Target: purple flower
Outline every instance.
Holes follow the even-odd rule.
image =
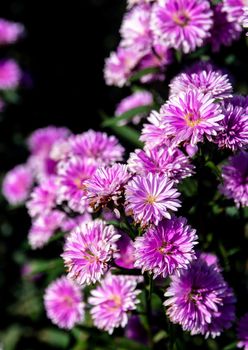
[[[157,173],[162,174],[166,174],[168,177],[176,182],[178,182],[184,178],[191,176],[193,172],[193,165],[190,165],[189,158],[184,155],[183,152],[176,148],[172,149],[165,147],[160,147],[158,146],[152,149],[137,150],[133,153],[131,153],[128,162],[128,166],[131,172],[141,175],[145,175],[150,172],[154,174]]]
[[[124,149],[118,142],[115,136],[108,136],[106,133],[90,130],[82,134],[74,136],[70,139],[71,149],[72,154],[78,156],[89,159],[95,162],[98,166],[109,165],[117,161],[121,161],[123,157]]]
[[[208,138],[211,136],[215,136],[221,128],[219,123],[224,117],[219,104],[215,103],[210,93],[204,95],[203,93],[196,90],[192,90],[187,92],[171,97],[167,103],[161,107],[160,112],[162,121],[165,126],[165,132],[169,138],[172,138],[172,143],[176,146],[185,141],[193,145],[203,141],[204,134]]]
[[[223,11],[225,11],[227,13],[228,19],[230,22],[236,22],[234,21],[241,23],[242,21],[242,17],[245,11],[245,9],[248,5],[248,1],[246,0],[223,0]]]
[[[10,60],[1,60],[0,63],[0,90],[7,90],[14,89],[18,88],[18,87],[20,83],[22,73],[20,68],[16,61],[12,59],[8,59]]]
[[[33,183],[33,177],[32,173],[30,169],[27,165],[18,165],[7,173],[4,178],[2,185],[2,192],[4,196],[10,204],[15,205],[23,203],[28,197],[31,188]]]
[[[220,148],[228,148],[234,151],[243,148],[247,147],[248,143],[248,108],[242,107],[242,99],[239,101],[236,97],[223,101],[222,107],[223,113],[225,117],[220,123],[221,129],[218,133],[212,140],[217,143]]]
[[[219,260],[217,256],[214,254],[213,253],[201,252],[199,255],[200,258],[205,261],[208,266],[213,266],[216,270],[220,272],[222,269],[219,264]]]
[[[136,48],[129,47],[127,48],[118,47],[117,51],[111,53],[110,57],[106,59],[105,63],[104,74],[105,80],[107,85],[114,85],[119,87],[123,87],[127,82],[127,81],[131,76],[134,69],[137,65],[144,54],[142,51]]]
[[[220,99],[226,98],[232,96],[232,86],[228,76],[215,68],[210,64],[200,64],[199,67],[197,65],[193,65],[188,72],[185,72],[178,75],[171,81],[170,85],[170,96],[176,96],[182,93],[188,92],[191,90],[197,90],[205,94],[211,94],[213,98]]]
[[[72,210],[80,213],[84,213],[88,208],[88,201],[83,198],[86,193],[86,181],[93,176],[96,170],[96,165],[86,159],[86,160],[74,156],[68,160],[59,163],[58,170],[58,179],[57,177],[58,187],[57,200],[58,204],[62,204],[66,200],[68,207]]]
[[[144,226],[153,222],[156,226],[164,217],[170,219],[171,217],[169,210],[176,211],[181,206],[178,198],[180,195],[176,188],[173,188],[174,182],[168,179],[167,175],[162,175],[149,173],[145,176],[136,175],[126,186],[126,207],[125,207],[127,214],[131,213],[134,217],[134,220]]]
[[[237,207],[243,207],[248,206],[248,152],[241,152],[231,157],[230,157],[227,165],[223,166],[222,171],[223,184],[220,187],[220,191],[228,198],[233,199]]]
[[[29,243],[33,250],[34,249],[41,248],[47,243],[54,233],[61,225],[64,218],[64,213],[60,211],[56,210],[52,211],[44,214],[37,217],[33,222],[30,230],[28,234],[28,239]]]
[[[155,41],[170,47],[181,50],[186,53],[193,51],[198,47],[203,45],[204,40],[208,37],[210,29],[213,23],[212,18],[212,12],[209,1],[203,0],[161,0],[156,4],[154,5],[151,18],[151,28],[155,37]]]
[[[117,242],[117,247],[118,251],[115,255],[115,264],[126,269],[133,269],[135,260],[134,253],[134,246],[133,242],[126,233],[122,232],[121,233],[121,237]]]
[[[234,305],[235,299],[231,290],[219,272],[212,266],[208,266],[205,261],[199,258],[198,260],[194,261],[188,269],[181,271],[180,275],[173,275],[171,278],[171,283],[165,294],[168,298],[164,304],[167,308],[167,314],[171,322],[181,325],[184,331],[190,331],[191,335],[198,334],[202,334],[206,337],[210,336],[214,337],[218,335],[225,329],[229,328],[235,317],[234,310]]]
[[[226,46],[230,46],[231,45],[233,41],[238,40],[240,37],[241,32],[241,28],[240,24],[235,21],[231,22],[229,21],[227,17],[227,13],[223,10],[223,5],[224,4],[220,3],[213,7],[214,20],[214,24],[211,30],[211,36],[209,40],[212,46],[212,50],[215,52],[219,51],[222,45]]]
[[[97,169],[95,173],[89,180],[85,182],[86,194],[85,196],[88,200],[91,206],[96,209],[100,206],[104,206],[108,204],[111,200],[115,206],[118,206],[118,202],[121,198],[123,194],[124,186],[129,180],[131,175],[128,173],[127,166],[122,164],[117,163],[109,167],[104,167]]]
[[[243,28],[248,28],[248,3],[244,10],[244,14],[242,18],[242,24]],[[248,36],[248,32],[247,31],[246,36]]]
[[[19,23],[12,22],[2,18],[0,18],[0,46],[14,43],[24,34],[25,30],[23,25]]]
[[[137,49],[137,46],[143,53],[148,53],[151,49],[152,42],[152,38],[150,30],[150,22],[151,6],[148,4],[141,4],[128,11],[124,17],[123,22],[121,26],[120,33],[122,37],[121,46],[126,47],[132,47]]]
[[[127,311],[128,312],[136,309],[136,305],[140,302],[137,297],[141,290],[136,290],[137,282],[129,276],[113,276],[109,273],[107,276],[96,289],[91,291],[91,295],[88,301],[93,306],[90,312],[95,326],[100,329],[107,331],[112,335],[114,328],[120,327],[125,327],[128,321]]]
[[[31,193],[30,198],[27,202],[26,204],[30,216],[33,217],[37,216],[42,215],[51,211],[56,205],[56,199],[58,186],[57,186],[55,177],[51,177],[46,180],[36,187],[34,189]]]
[[[112,258],[113,254],[116,250],[116,242],[120,236],[115,230],[112,225],[108,226],[102,220],[96,220],[91,222],[85,223],[77,227],[67,236],[63,254],[61,254],[68,272],[68,277],[74,279],[81,285],[94,283],[99,281],[108,268],[108,264]]]
[[[160,276],[164,278],[182,269],[187,269],[191,261],[196,258],[194,250],[194,245],[197,244],[197,238],[196,231],[189,226],[186,219],[181,217],[178,218],[174,217],[171,220],[163,221],[156,227],[152,227],[147,230],[143,236],[137,237],[134,244],[135,250],[135,266],[142,269],[142,273],[148,271],[153,274],[153,278]]]
[[[133,315],[128,319],[128,323],[125,329],[125,337],[145,345],[148,345],[148,337],[146,329],[143,326],[138,315]]]
[[[44,299],[44,303],[47,315],[48,318],[56,325],[61,328],[72,329],[74,325],[82,322],[84,318],[85,311],[84,310],[84,304],[82,301],[82,296],[80,288],[72,281],[68,279],[64,276],[62,276],[51,283],[47,288],[45,292]]]
[[[153,97],[151,93],[147,91],[138,91],[123,99],[118,105],[116,109],[115,114],[117,116],[119,116],[128,111],[138,107],[144,106],[148,106],[152,105],[153,101]],[[145,115],[143,112],[142,114],[136,115],[132,120],[134,124],[138,124],[140,121]],[[119,122],[119,125],[123,125],[127,124],[127,120],[122,120],[124,121]]]
[[[239,348],[243,348],[244,350],[248,350],[248,313],[247,313],[239,320],[238,327],[238,337],[239,341],[237,345]]]

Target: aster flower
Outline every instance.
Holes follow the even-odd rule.
[[[225,117],[220,123],[221,129],[218,133],[212,140],[217,143],[220,148],[228,148],[234,151],[243,148],[247,147],[248,143],[248,108],[242,107],[242,100],[240,101],[236,98],[232,98],[234,99],[229,99],[223,102],[222,107],[223,113]]]
[[[20,68],[16,61],[15,62],[13,59],[1,60],[0,63],[0,90],[6,90],[15,89],[19,86],[21,78],[22,73]]]
[[[25,32],[24,27],[22,24],[9,21],[5,19],[1,18],[0,19],[0,46],[4,45],[11,44],[15,43],[24,33]]]
[[[137,296],[141,291],[136,289],[137,282],[133,279],[129,279],[130,276],[112,276],[110,273],[95,290],[92,290],[88,302],[93,306],[90,312],[95,326],[100,329],[107,331],[112,335],[114,328],[120,327],[125,327],[128,321],[127,311],[136,310],[136,306],[139,302]]]
[[[236,22],[234,21],[241,23],[243,15],[244,15],[245,9],[248,5],[248,1],[246,0],[223,0],[223,11],[225,11],[226,12],[228,16],[228,20],[231,22]]]
[[[119,240],[117,242],[117,247],[118,251],[115,255],[115,264],[126,269],[133,269],[134,267],[135,258],[134,255],[134,251],[135,251],[133,242],[125,232],[121,232],[121,236]]]
[[[86,180],[92,177],[96,170],[96,165],[89,161],[82,159],[78,157],[73,157],[68,160],[64,162],[58,164],[58,176],[57,180],[58,184],[57,203],[62,204],[65,200],[69,208],[76,212],[83,213],[87,210],[88,204],[87,200],[83,199],[86,193],[85,191],[86,187]]]
[[[219,123],[224,117],[220,107],[214,100],[210,94],[204,94],[196,90],[192,90],[184,93],[181,93],[177,96],[171,97],[167,103],[161,107],[160,112],[161,117],[166,129],[165,131],[168,137],[173,137],[172,142],[175,146],[186,141],[192,145],[202,142],[204,135],[208,138],[211,136],[215,136],[221,128]]]
[[[99,166],[108,165],[113,163],[117,161],[121,161],[123,157],[124,149],[119,143],[115,136],[108,136],[106,133],[90,130],[82,134],[74,136],[70,139],[71,150],[72,154],[78,156],[82,157],[87,158],[95,162]]]
[[[197,244],[197,238],[196,231],[189,226],[186,219],[182,217],[178,218],[174,217],[170,220],[160,222],[158,226],[149,228],[142,237],[137,237],[134,244],[135,250],[135,266],[142,269],[142,274],[145,271],[152,273],[154,278],[161,276],[164,278],[181,269],[187,269],[191,261],[196,258],[194,250],[194,245]]]
[[[135,5],[147,3],[153,2],[155,0],[128,0],[128,8],[130,8],[134,6]]]
[[[248,176],[247,178],[248,170],[248,152],[241,152],[231,157],[230,157],[227,165],[223,166],[222,171],[223,184],[220,187],[220,191],[228,198],[233,199],[237,207],[243,207],[248,206]]]
[[[219,260],[217,256],[214,254],[213,253],[201,252],[202,253],[198,254],[201,259],[205,261],[208,266],[213,266],[217,271],[221,271],[222,269],[219,264]]]
[[[188,53],[203,45],[204,40],[208,37],[210,29],[213,23],[212,18],[212,12],[209,1],[203,0],[160,0],[155,6],[154,4],[151,19],[151,28],[156,42],[163,44],[168,47],[171,47],[182,50],[184,53]]]
[[[205,94],[211,94],[213,98],[217,99],[221,99],[233,96],[232,95],[232,86],[228,76],[215,68],[210,64],[201,64],[199,65],[194,65],[190,68],[188,72],[180,74],[173,79],[170,84],[170,96],[176,96],[181,93],[185,92],[189,92],[191,90],[197,90]]]
[[[62,276],[51,283],[47,288],[45,292],[44,299],[44,303],[47,315],[48,318],[56,325],[61,328],[71,329],[77,324],[82,322],[84,318],[85,311],[84,310],[84,304],[82,301],[82,296],[80,288],[72,281],[68,279],[64,276]]]
[[[240,320],[238,324],[238,337],[239,341],[237,345],[239,348],[243,348],[244,350],[248,350],[248,313],[246,313]]]
[[[173,186],[174,182],[168,179],[167,175],[162,175],[149,173],[145,176],[138,175],[133,177],[126,186],[126,190],[125,194],[126,198],[126,204],[125,209],[127,214],[131,213],[134,217],[134,220],[144,226],[150,223],[154,223],[156,225],[164,218],[170,219],[171,217],[169,210],[176,211],[181,206],[178,198],[180,195],[178,191]]]
[[[192,263],[190,267],[186,270],[182,270],[180,274],[171,276],[171,283],[165,294],[168,298],[164,304],[167,308],[167,314],[171,322],[181,325],[184,331],[190,331],[191,335],[198,334],[203,334],[207,337],[210,336],[214,337],[219,334],[225,329],[229,328],[234,319],[234,305],[235,299],[232,292],[219,272],[212,266],[208,266],[204,260],[198,259]]]
[[[158,146],[152,149],[137,150],[133,153],[131,153],[128,162],[128,167],[131,172],[136,173],[141,175],[145,175],[150,172],[153,173],[166,174],[168,177],[176,182],[178,182],[184,178],[191,176],[193,172],[194,167],[189,163],[189,158],[184,155],[183,152],[176,148],[172,149],[165,147],[161,146],[161,147]]]
[[[133,315],[128,319],[128,323],[125,329],[125,337],[145,345],[148,345],[148,337],[146,329],[143,326],[138,315]]]
[[[213,18],[214,22],[213,26],[211,30],[211,36],[209,40],[212,46],[213,52],[218,52],[222,45],[227,46],[231,46],[232,42],[239,39],[241,34],[241,28],[240,24],[235,21],[230,22],[227,17],[227,13],[223,9],[223,3],[220,3],[213,7],[213,12],[214,16]]]
[[[2,185],[2,192],[4,196],[10,204],[15,205],[23,203],[27,198],[33,183],[33,177],[32,173],[30,169],[27,165],[18,165],[7,173],[4,178]]]
[[[126,47],[139,47],[139,49],[145,53],[150,52],[152,43],[152,38],[150,30],[150,22],[151,6],[148,4],[141,4],[128,11],[124,17],[123,22],[120,29],[120,33],[122,37],[121,46]]]
[[[71,232],[67,238],[62,256],[64,260],[65,265],[68,270],[68,277],[74,279],[81,285],[94,283],[99,281],[108,268],[108,264],[112,258],[113,254],[116,250],[116,242],[120,236],[115,230],[112,225],[108,226],[102,220],[96,220],[94,221],[83,224],[77,227]]]
[[[121,198],[123,194],[124,186],[128,181],[131,175],[128,172],[126,165],[116,163],[109,167],[104,167],[97,169],[95,173],[89,180],[85,182],[86,192],[86,197],[89,201],[90,205],[96,209],[100,206],[105,206],[108,202],[113,201],[114,205],[118,206],[118,202]]]
[[[30,230],[28,234],[28,239],[29,243],[33,250],[34,249],[41,248],[47,243],[54,233],[61,225],[64,218],[64,213],[60,211],[56,210],[52,211],[44,214],[37,217],[33,222]]]
[[[58,186],[57,186],[55,177],[51,177],[36,187],[34,189],[31,193],[30,198],[26,204],[30,216],[33,217],[41,215],[50,211],[56,206],[56,198]]]
[[[109,58],[107,58],[105,62],[104,73],[105,80],[107,85],[114,85],[119,87],[123,87],[131,76],[134,69],[137,65],[144,54],[142,51],[136,48],[129,47],[127,48],[119,47],[116,52],[112,52]]]
[[[135,92],[131,95],[123,99],[118,105],[116,109],[115,114],[117,116],[119,116],[128,111],[138,107],[144,106],[148,106],[152,105],[153,101],[153,97],[151,93],[147,91],[139,91]],[[140,121],[145,115],[146,114],[141,114],[134,116],[132,120],[134,124],[138,124]],[[123,125],[127,124],[127,120],[124,120],[120,122],[119,121],[119,125]]]

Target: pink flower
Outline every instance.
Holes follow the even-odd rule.
[[[132,269],[134,268],[135,258],[134,253],[135,251],[133,242],[126,233],[122,232],[121,233],[121,237],[117,242],[117,247],[118,251],[115,255],[115,264],[126,269]]]
[[[14,168],[6,174],[3,180],[2,187],[2,193],[9,203],[15,205],[23,203],[27,198],[29,194],[31,187],[33,183],[33,177],[32,173],[30,169],[27,165],[19,165]]]
[[[24,34],[25,30],[23,25],[19,23],[12,22],[2,18],[0,18],[0,46],[8,44],[12,44],[14,43]]]
[[[67,231],[69,232],[75,229],[76,227],[81,225],[81,224],[89,222],[93,220],[91,214],[90,214],[87,212],[84,213],[84,214],[73,217],[65,216],[61,224],[61,228],[63,231]]]
[[[15,62],[13,59],[1,60],[0,63],[0,90],[6,90],[15,89],[19,86],[21,78],[22,73],[20,68],[16,61]]]
[[[61,328],[72,329],[74,325],[82,322],[84,318],[84,309],[85,305],[82,301],[82,296],[80,288],[72,281],[68,279],[64,276],[62,276],[51,283],[47,288],[45,292],[44,298],[44,302],[47,316],[54,324]]]
[[[68,277],[74,279],[81,285],[94,283],[100,280],[103,275],[107,272],[108,265],[113,256],[113,254],[116,250],[116,242],[120,236],[115,230],[112,225],[108,226],[102,220],[96,220],[94,221],[83,224],[75,228],[67,237],[62,257],[64,260],[65,265],[68,270]]]
[[[96,289],[91,291],[91,295],[88,301],[93,306],[90,312],[95,326],[100,329],[107,331],[112,335],[114,328],[120,327],[125,327],[128,321],[127,311],[135,310],[139,301],[136,296],[142,291],[136,289],[137,283],[134,279],[130,279],[130,276],[113,276],[109,273],[106,278],[102,282]]]

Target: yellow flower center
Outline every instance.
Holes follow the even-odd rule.
[[[156,197],[152,195],[148,195],[147,200],[146,198],[147,203],[152,204],[155,202],[156,202]]]
[[[200,123],[201,122],[201,118],[200,117],[195,119],[194,116],[194,114],[189,112],[189,114],[188,112],[185,116],[184,114],[184,118],[186,122],[187,126],[194,127]]]
[[[190,18],[188,14],[184,11],[180,11],[180,12],[173,14],[172,17],[173,21],[178,25],[182,27],[188,26],[187,25],[189,22]]]

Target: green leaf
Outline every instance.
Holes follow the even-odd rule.
[[[143,144],[139,139],[140,134],[134,129],[128,126],[120,126],[122,127],[115,126],[111,126],[111,128],[114,132],[116,134],[122,138],[128,141],[135,146],[142,148],[143,146]]]
[[[18,342],[21,337],[22,330],[21,330],[20,326],[15,324],[16,325],[13,325],[4,332],[4,334],[1,334],[1,338],[3,342],[4,348],[6,350],[12,350],[16,349],[16,346]]]
[[[235,342],[232,343],[226,346],[223,350],[228,350],[237,349],[237,343]]]
[[[50,345],[53,346],[64,349],[68,349],[70,338],[69,334],[60,330],[54,329],[43,329],[38,333],[38,337],[41,341]]]
[[[120,122],[125,121],[123,120],[127,121],[131,120],[134,116],[141,114],[148,113],[153,109],[153,105],[145,105],[147,106],[142,106],[135,108],[132,109],[126,112],[119,116],[115,116],[104,120],[102,124],[102,127],[108,127],[118,125],[120,125]]]
[[[117,338],[115,339],[116,349],[119,350],[128,350],[126,349],[133,350],[148,350],[150,349],[146,346],[142,344],[132,340],[125,338]]]
[[[132,76],[129,80],[129,82],[133,82],[138,81],[143,77],[150,74],[154,74],[159,72],[159,69],[155,67],[147,67],[149,68],[145,68],[139,71]]]
[[[63,268],[63,263],[62,259],[61,259],[57,258],[59,259],[54,259],[49,261],[45,260],[34,260],[30,262],[31,270],[33,275],[34,274],[44,272],[48,272],[52,269],[58,268],[61,267]]]

